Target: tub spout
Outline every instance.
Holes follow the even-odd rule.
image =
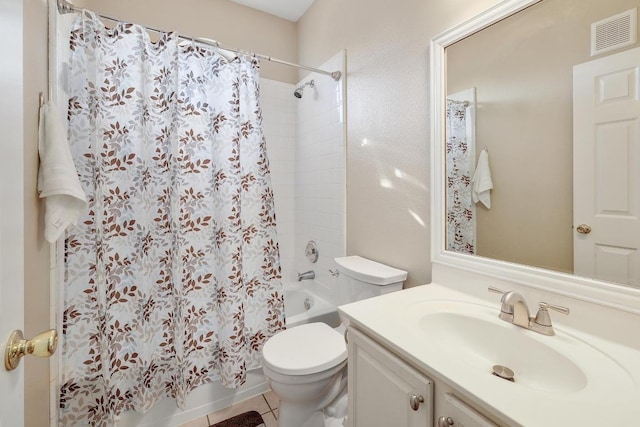
[[[315,278],[315,272],[312,270],[302,273],[298,273],[297,279],[299,282],[303,280],[310,280]]]

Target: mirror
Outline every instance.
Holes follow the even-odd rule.
[[[447,134],[447,174],[450,178],[447,196],[447,210],[451,214],[447,223],[447,249],[567,273],[574,273],[573,180],[573,66],[639,46],[635,43],[591,57],[590,48],[591,24],[636,7],[638,0],[612,0],[605,2],[594,0],[555,0],[542,1],[453,44],[446,47],[446,86],[448,103]],[[483,149],[488,153],[493,189],[490,193],[490,209],[481,202],[474,204],[470,195],[471,177]],[[626,277],[599,277],[639,287],[640,283],[627,283]]]
[[[619,309],[640,313],[640,289],[614,278],[619,270],[638,274],[630,265],[639,250],[614,252],[612,274],[603,279],[599,275],[575,272],[574,247],[586,239],[576,235],[574,228],[574,205],[578,199],[573,190],[594,185],[574,186],[574,172],[582,167],[580,162],[574,167],[574,134],[580,134],[580,127],[573,128],[573,66],[624,52],[633,52],[637,43],[591,57],[589,42],[592,23],[638,6],[639,0],[506,0],[433,39],[430,46],[431,61],[432,219],[432,259],[435,272],[444,275],[464,270],[594,302]],[[601,74],[597,79],[581,79],[590,82],[589,96],[602,95],[598,102],[628,98],[631,104],[638,104],[638,84],[640,67],[633,66],[620,73]],[[488,209],[482,202],[465,207],[461,204],[471,195],[447,191],[452,181],[470,182],[480,154],[487,147],[492,185]],[[619,176],[640,175],[640,149],[634,148],[626,151],[633,159],[604,147],[592,142],[593,149],[576,151],[608,155],[607,170],[620,169]],[[617,121],[633,125],[604,127],[597,136],[629,137],[627,142],[640,140],[637,119]],[[640,196],[640,187],[635,183],[622,191],[601,191],[597,203],[621,200],[610,195],[628,194]],[[466,246],[460,227],[451,229],[452,215],[469,219],[473,226],[467,234],[474,240]],[[471,134],[468,147],[455,147],[446,137]],[[614,216],[625,210],[638,211],[638,200],[628,206],[619,206],[605,212]],[[456,160],[453,166],[446,164],[455,150],[471,152],[466,160]],[[596,100],[578,97],[577,106],[594,106]],[[466,122],[446,121],[447,113],[455,118],[464,112]],[[593,224],[594,236],[600,228]],[[453,169],[459,175],[447,176]],[[619,148],[630,144],[611,144]],[[640,215],[625,215],[633,220]]]

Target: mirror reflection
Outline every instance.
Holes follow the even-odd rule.
[[[447,120],[446,124],[447,250],[565,272],[640,288],[640,225],[638,219],[640,188],[640,110],[639,89],[640,49],[636,39],[637,0],[544,0],[446,48]]]

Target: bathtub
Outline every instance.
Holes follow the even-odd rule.
[[[336,306],[327,301],[311,291],[311,286],[304,282],[293,282],[284,284],[286,326],[289,328],[302,324],[314,322],[323,322],[334,328],[340,325],[340,321]]]

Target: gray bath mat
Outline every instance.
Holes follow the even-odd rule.
[[[249,411],[220,422],[213,425],[212,427],[265,427],[264,421],[259,413],[255,411]]]

